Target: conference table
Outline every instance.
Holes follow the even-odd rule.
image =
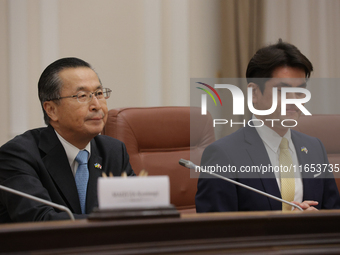
[[[57,221],[30,223],[16,223],[0,225],[0,253],[7,254],[340,254],[340,210],[323,210],[315,212],[301,211],[285,212],[276,211],[211,213],[197,214],[182,214],[178,217],[119,220],[91,220]]]

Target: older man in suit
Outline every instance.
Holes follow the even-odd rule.
[[[125,146],[121,141],[105,136],[99,135],[107,120],[108,111],[106,100],[110,95],[111,90],[103,87],[97,75],[89,64],[81,59],[73,58],[64,58],[56,61],[48,66],[41,75],[38,85],[39,97],[43,109],[45,122],[48,127],[30,130],[8,142],[0,148],[0,181],[2,185],[66,206],[74,213],[75,218],[86,218],[93,208],[98,206],[97,195],[97,178],[101,176],[103,172],[117,176],[124,172],[130,175],[134,175]],[[49,206],[6,192],[0,192],[0,222],[12,222],[35,221],[67,219],[67,214]]]
[[[294,125],[295,121],[287,121],[282,125],[283,118],[297,121],[301,113],[300,109],[294,105],[287,105],[287,112],[286,116],[281,115],[280,99],[281,87],[306,88],[306,81],[313,69],[311,62],[294,46],[280,41],[276,44],[259,49],[249,62],[246,75],[249,86],[252,90],[252,99],[254,108],[258,110],[266,110],[271,108],[272,104],[273,88],[277,88],[278,94],[278,101],[276,110],[269,115],[253,115],[252,122],[234,133],[218,140],[206,148],[202,156],[201,165],[206,166],[233,166],[238,170],[253,166],[261,167],[266,166],[272,169],[282,169],[286,166],[292,166],[288,172],[281,171],[274,171],[262,173],[255,173],[250,176],[244,173],[230,173],[229,177],[247,185],[297,204],[305,210],[330,209],[340,208],[340,202],[339,193],[330,168],[326,171],[318,174],[305,171],[305,167],[319,164],[326,165],[328,161],[325,150],[321,142],[317,139],[295,131],[287,127]],[[208,178],[207,174],[201,174],[198,184],[198,188],[196,196],[196,204],[197,212],[232,211],[287,210],[292,210],[292,207],[285,204],[220,179]],[[290,93],[291,98],[298,98],[305,95],[299,93]],[[263,127],[257,123],[264,123]]]

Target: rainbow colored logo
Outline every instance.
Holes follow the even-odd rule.
[[[222,102],[220,97],[216,90],[211,86],[207,84],[200,82],[195,82],[197,83],[205,86],[215,93],[215,94],[219,100],[219,101],[222,107]],[[210,95],[210,96],[213,100],[215,104],[216,107],[217,105],[216,101],[215,99],[211,92],[206,89],[199,87],[195,87],[204,91],[208,94]]]

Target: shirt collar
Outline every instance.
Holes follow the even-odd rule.
[[[259,135],[262,140],[270,149],[276,153],[280,152],[279,151],[279,147],[282,140],[282,137],[278,134],[272,129],[265,125],[264,125],[260,127],[257,126],[255,127]],[[295,150],[291,137],[291,131],[289,128],[288,130],[284,136],[288,141],[289,145],[289,149],[294,152]],[[253,119],[257,119],[253,114]]]
[[[60,141],[64,148],[70,165],[71,166],[73,165],[74,161],[80,150],[76,147],[63,138],[61,135],[60,136],[56,130],[55,131],[55,132]],[[91,150],[90,141],[83,150],[87,150],[89,153],[88,158],[90,158],[91,152]]]

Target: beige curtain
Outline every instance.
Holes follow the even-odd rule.
[[[263,0],[221,0],[221,13],[222,29],[221,33],[222,37],[222,77],[227,77],[238,78],[245,77],[245,73],[247,65],[250,59],[259,47],[263,46]]]
[[[221,0],[221,46],[222,60],[221,62],[222,70],[219,78],[244,78],[248,62],[255,52],[258,49],[263,46],[263,18],[264,4],[263,0]],[[243,90],[245,97],[245,116],[232,116],[232,100],[226,100],[221,117],[230,121],[230,117],[235,121],[248,120],[251,116],[246,105],[246,84],[233,84],[238,86]],[[227,135],[237,130],[242,125],[235,125],[231,127],[227,124],[218,130],[217,138]],[[229,91],[221,90],[220,93],[227,98],[231,98]]]

